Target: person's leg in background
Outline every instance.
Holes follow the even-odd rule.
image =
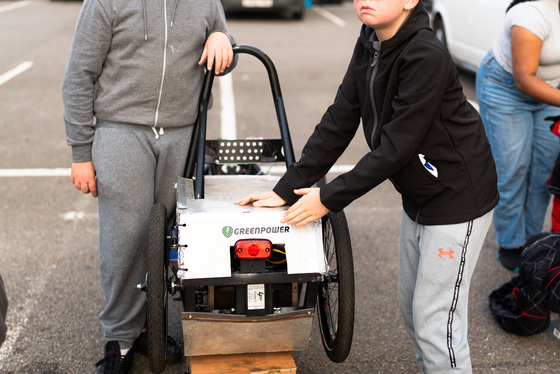
[[[522,249],[527,237],[525,209],[527,201],[528,186],[533,154],[533,116],[534,102],[516,89],[511,75],[501,68],[494,58],[488,55],[480,66],[477,76],[477,93],[479,101],[480,112],[491,147],[496,166],[498,177],[498,188],[500,195],[500,200],[494,211],[494,227],[499,248],[498,257],[503,266],[510,270],[517,270]]]
[[[0,347],[1,347],[6,338],[7,327],[6,323],[6,319],[8,307],[9,304],[3,280],[0,274]]]

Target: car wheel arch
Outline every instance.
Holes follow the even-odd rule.
[[[447,49],[448,47],[448,41],[447,43],[448,37],[447,32],[443,18],[440,13],[436,13],[434,17],[433,23],[433,31],[436,36],[443,44]]]

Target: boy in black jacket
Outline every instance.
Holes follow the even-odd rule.
[[[355,11],[363,24],[349,67],[339,88],[334,102],[328,109],[303,149],[301,159],[290,167],[271,192],[249,195],[237,201],[241,205],[270,206],[293,205],[285,212],[282,222],[302,226],[325,215],[329,211],[337,212],[388,178],[402,195],[403,205],[399,250],[399,300],[406,329],[413,339],[417,358],[423,373],[468,373],[472,372],[467,339],[467,320],[469,284],[485,237],[491,222],[493,208],[498,202],[497,179],[494,162],[480,117],[464,96],[457,71],[448,53],[430,29],[428,15],[418,0],[354,0]],[[358,129],[361,119],[370,150],[352,169],[320,188],[310,188],[327,173],[346,148]]]

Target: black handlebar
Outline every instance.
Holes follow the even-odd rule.
[[[196,170],[194,192],[196,200],[204,198],[204,164],[207,121],[207,113],[214,77],[214,70],[207,70],[204,80],[200,98],[200,111],[193,135],[187,159],[184,176],[192,179],[194,170],[196,163]],[[234,54],[244,53],[249,54],[259,59],[264,65],[268,73],[271,88],[285,156],[285,162],[287,167],[295,162],[295,158],[288,126],[286,113],[281,93],[279,81],[275,66],[270,58],[263,52],[259,49],[248,45],[235,45],[233,49]]]

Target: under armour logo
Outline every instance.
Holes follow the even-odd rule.
[[[443,258],[443,256],[449,256],[449,259],[453,259],[454,257],[454,251],[455,250],[451,249],[447,252],[444,252],[443,248],[439,248],[439,252],[438,257]]]

